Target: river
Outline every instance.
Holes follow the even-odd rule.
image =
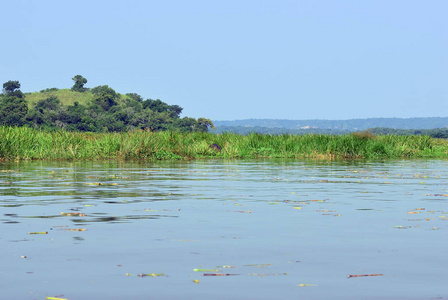
[[[198,160],[186,162],[26,162],[0,163],[0,280],[0,299],[41,299],[56,297],[73,300],[82,299],[263,299],[448,299],[447,273],[448,251],[448,160],[329,161],[309,160]]]

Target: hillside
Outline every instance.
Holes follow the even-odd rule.
[[[88,105],[94,99],[94,95],[92,92],[88,91],[81,93],[73,91],[69,89],[61,89],[51,88],[53,89],[48,89],[37,92],[29,93],[25,93],[25,98],[27,102],[30,109],[34,107],[38,101],[46,99],[50,97],[54,97],[58,98],[63,105],[67,106],[72,105],[76,102],[82,105]]]
[[[39,92],[25,93],[25,98],[27,102],[30,109],[34,107],[38,101],[44,100],[51,97],[55,97],[59,99],[62,105],[67,106],[75,105],[73,104],[78,101],[78,104],[86,106],[90,104],[95,98],[95,94],[90,90],[81,93],[73,91],[70,89],[65,89],[49,88],[51,89],[42,90]],[[124,103],[126,99],[130,99],[130,97],[123,94],[117,93],[119,96],[116,102]]]

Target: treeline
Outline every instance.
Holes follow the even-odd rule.
[[[375,127],[377,128],[372,128],[368,130],[370,132],[375,135],[426,135],[435,138],[448,138],[448,128],[423,129],[399,129],[389,128]]]
[[[144,99],[136,93],[120,94],[107,85],[98,86],[90,89],[84,86],[88,81],[79,74],[72,78],[74,84],[69,93],[74,94],[82,93],[86,95],[84,103],[77,101],[66,103],[65,99],[58,98],[58,88],[52,88],[39,91],[44,97],[33,104],[26,100],[28,96],[21,92],[19,81],[9,81],[3,84],[3,92],[0,96],[0,125],[13,126],[24,126],[51,131],[59,130],[89,132],[121,132],[139,129],[154,131],[160,131],[169,130],[183,132],[206,132],[214,126],[210,119],[200,118],[180,117],[183,108],[177,105],[170,105],[158,99]]]
[[[230,126],[222,125],[220,126],[216,126],[216,130],[213,132],[218,134],[227,132],[232,133],[244,135],[252,134],[253,133],[274,135],[289,134],[295,135],[314,134],[332,134],[330,135],[339,134],[345,134],[349,131],[326,129],[313,128],[309,129],[300,129],[276,128],[257,126]]]
[[[221,133],[232,133],[244,135],[255,133],[259,134],[278,135],[288,134],[295,135],[319,134],[334,135],[341,135],[350,133],[350,131],[344,130],[321,129],[317,128],[303,129],[271,128],[258,126],[216,126],[214,133],[220,134]],[[374,128],[370,128],[366,130],[358,131],[353,132],[368,132],[374,135],[424,135],[436,138],[448,138],[448,128],[424,129],[400,129],[378,127]]]

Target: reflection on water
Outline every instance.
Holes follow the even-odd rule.
[[[446,284],[448,212],[448,162],[439,160],[366,161],[261,160],[243,161],[212,160],[208,161],[150,163],[142,162],[27,162],[0,165],[0,246],[2,250],[0,275],[3,283],[1,299],[44,299],[48,296],[62,296],[69,299],[357,299],[427,299],[448,296]],[[350,278],[346,275],[377,275]]]

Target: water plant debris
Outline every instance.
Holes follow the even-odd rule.
[[[347,278],[360,277],[364,277],[379,276],[383,276],[383,274],[357,274],[353,275],[347,275]]]
[[[205,273],[201,275],[204,276],[232,276],[239,275],[241,274],[236,274],[220,273]]]

